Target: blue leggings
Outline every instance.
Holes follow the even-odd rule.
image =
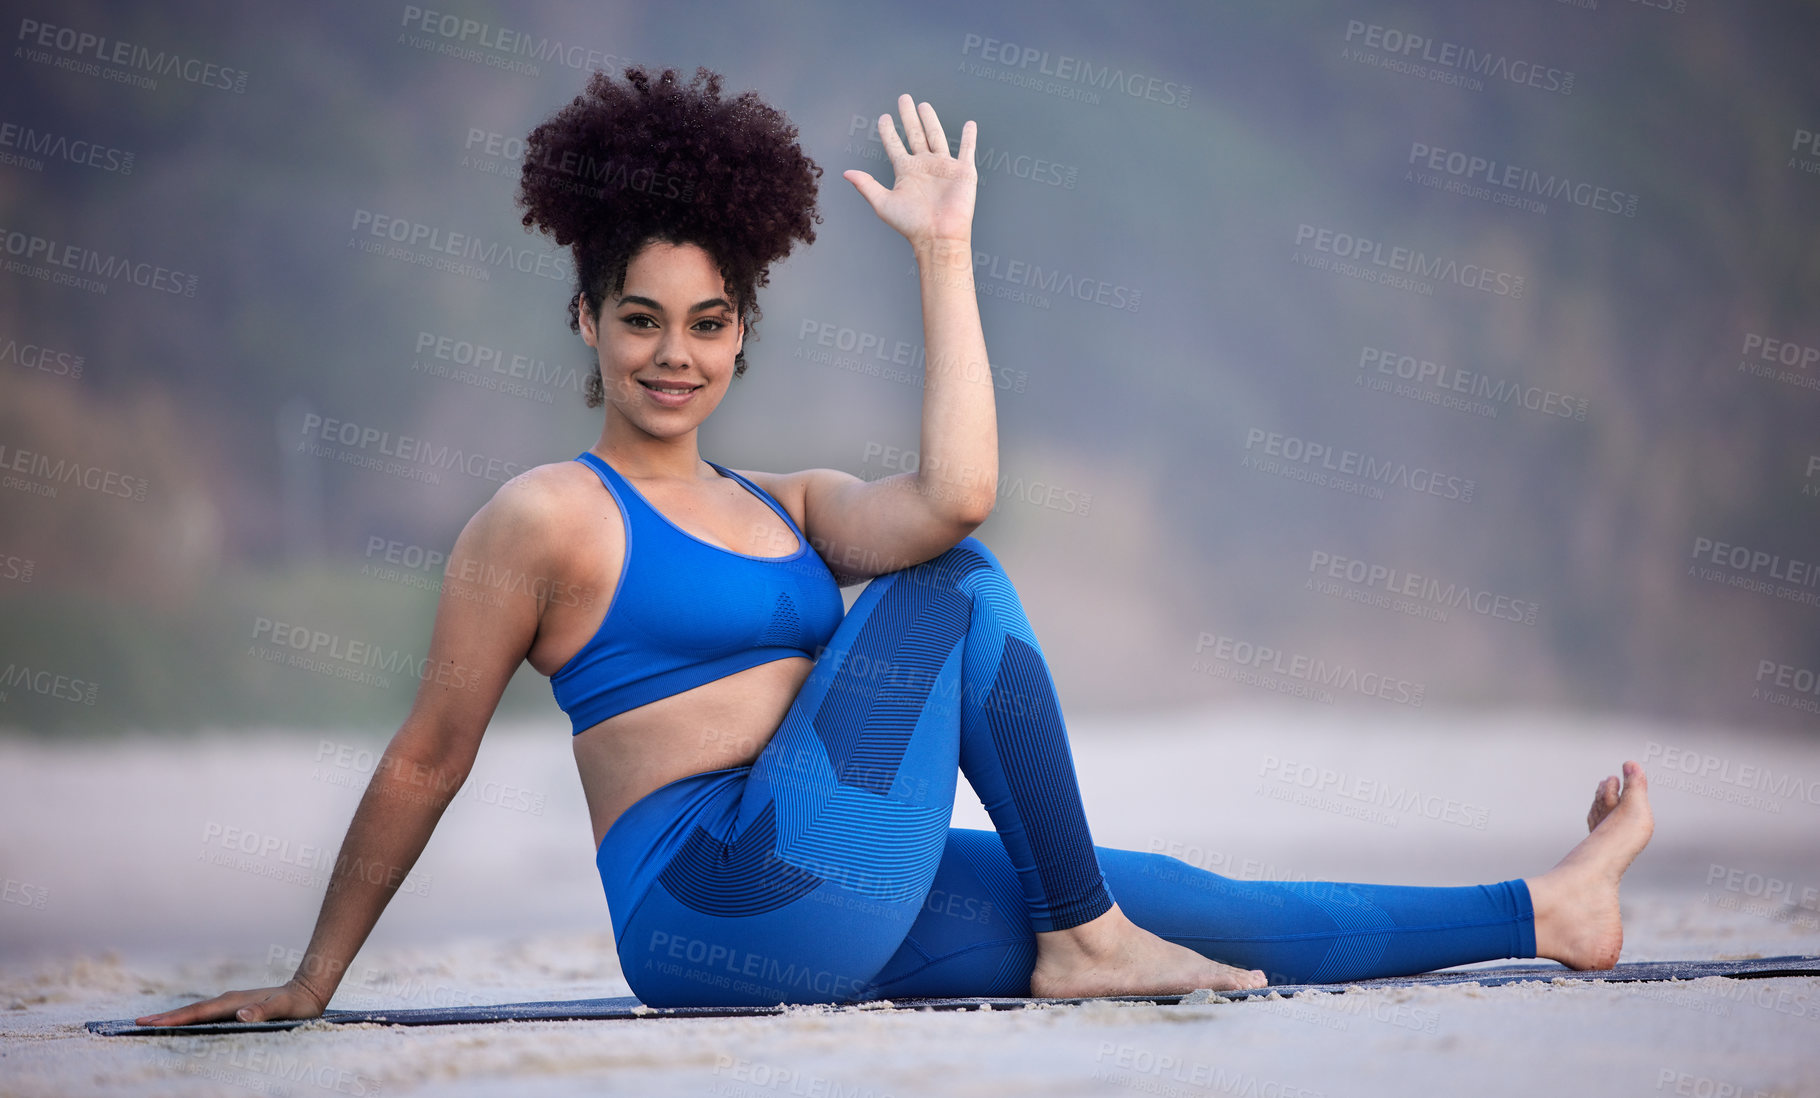
[[[1534,912],[1522,880],[1462,888],[1232,880],[1164,855],[1097,847],[1091,843],[1053,683],[1015,590],[991,551],[971,536],[933,560],[873,579],[839,626],[778,729],[753,764],[684,777],[641,798],[613,823],[596,854],[624,975],[639,1000],[655,1006],[847,1002],[897,996],[1028,996],[1038,931],[1067,929],[1119,907],[1138,926],[1227,964],[1263,970],[1272,983],[1335,982],[1534,954]],[[950,828],[957,766],[980,796],[996,831]]]

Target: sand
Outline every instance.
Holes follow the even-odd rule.
[[[688,1021],[525,1023],[416,1029],[319,1025],[285,1033],[199,1038],[93,1037],[86,1019],[134,1017],[231,988],[277,984],[289,975],[322,899],[318,859],[332,858],[380,742],[346,735],[258,729],[185,739],[131,738],[96,747],[0,742],[0,1093],[12,1095],[616,1094],[748,1096],[957,1094],[1371,1095],[1592,1093],[1715,1096],[1820,1095],[1820,979],[1426,988],[1189,1007],[1113,1005],[958,1013],[798,1010],[782,1017]],[[1165,851],[1229,876],[1458,884],[1539,873],[1579,838],[1593,785],[1626,757],[1646,762],[1653,780],[1657,835],[1627,879],[1625,961],[1820,953],[1820,743],[1737,729],[1685,728],[1582,716],[1228,711],[1072,720],[1076,760],[1097,843]],[[452,806],[404,892],[395,899],[331,1005],[342,1009],[624,995],[565,727],[552,721],[493,728],[476,765],[473,792]],[[956,824],[990,826],[964,787]],[[1371,782],[1418,797],[1371,803]]]

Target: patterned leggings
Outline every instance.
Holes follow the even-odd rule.
[[[655,1006],[844,1002],[896,996],[1028,996],[1038,931],[1066,929],[1102,915],[1114,902],[1139,926],[1226,964],[1263,970],[1272,983],[1345,981],[1534,954],[1534,916],[1525,883],[1436,887],[1233,880],[1164,856],[1092,845],[1053,684],[1016,592],[992,552],[971,536],[933,560],[873,579],[839,626],[775,734],[753,764],[689,776],[648,793],[613,823],[596,854],[624,975],[640,1000]],[[982,799],[995,831],[950,828],[957,767]]]

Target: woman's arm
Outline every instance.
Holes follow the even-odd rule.
[[[971,230],[977,175],[973,161],[978,129],[972,120],[964,124],[957,156],[952,156],[936,113],[928,103],[916,105],[906,93],[897,102],[906,137],[900,140],[889,115],[881,115],[877,125],[896,178],[889,191],[863,170],[843,173],[883,220],[909,240],[918,267],[924,324],[925,376],[918,470],[867,481],[836,469],[813,469],[798,474],[804,501],[804,531],[834,572],[851,581],[902,568],[939,555],[984,522],[994,506],[998,477],[994,389],[974,287]]]
[[[549,536],[547,493],[536,486],[534,471],[509,482],[468,522],[451,552],[421,682],[411,711],[385,750],[355,812],[333,868],[312,938],[295,975],[281,987],[226,992],[211,999],[135,1020],[142,1025],[182,1025],[234,1019],[248,1021],[319,1017],[383,910],[421,854],[442,814],[468,777],[482,737],[507,683],[530,649],[544,606],[535,592],[549,592],[553,581],[554,539]]]

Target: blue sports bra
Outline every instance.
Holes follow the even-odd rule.
[[[838,583],[786,511],[761,488],[730,470],[709,462],[720,475],[732,478],[761,499],[789,525],[800,545],[785,557],[757,557],[714,546],[683,531],[654,508],[617,471],[590,451],[576,457],[591,467],[614,496],[625,529],[625,552],[617,584],[603,622],[594,636],[549,679],[557,703],[570,717],[575,735],[616,714],[763,663],[794,656],[817,657],[845,614]]]

